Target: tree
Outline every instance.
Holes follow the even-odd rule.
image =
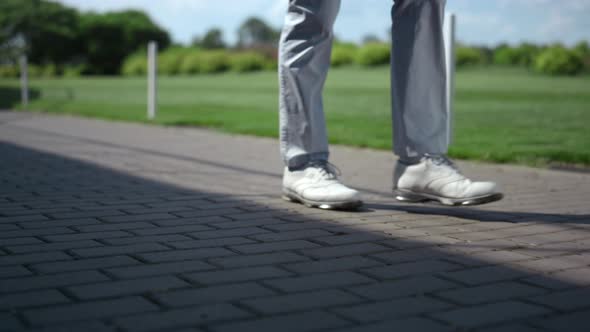
[[[213,28],[208,30],[202,39],[196,36],[193,40],[192,45],[196,47],[200,47],[206,49],[221,49],[226,48],[226,44],[223,38],[223,31],[218,28]]]
[[[45,63],[49,62],[59,64],[67,62],[80,53],[80,48],[78,43],[77,34],[79,23],[77,11],[57,3],[41,0],[1,0],[0,5],[0,47],[5,55],[25,52],[33,63]]]
[[[380,43],[382,42],[378,36],[374,34],[368,34],[364,36],[362,40],[362,44],[375,43]]]
[[[251,47],[273,45],[277,43],[280,33],[280,32],[274,29],[262,20],[255,17],[250,17],[241,25],[238,31],[238,47]]]
[[[135,10],[129,10],[118,12],[111,12],[103,14],[87,13],[81,15],[80,25],[81,29],[80,40],[84,44],[85,58],[91,74],[118,74],[124,58],[143,47],[152,40],[157,42],[160,49],[164,49],[170,45],[170,38],[167,32],[155,24],[145,13]]]

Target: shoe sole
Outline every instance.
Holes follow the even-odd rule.
[[[316,208],[330,210],[355,210],[360,207],[364,203],[360,200],[356,201],[334,201],[330,202],[322,201],[315,201],[306,199],[297,194],[296,193],[284,190],[282,198],[287,201],[297,203],[303,204],[305,206],[312,208]]]
[[[450,198],[424,193],[417,193],[412,191],[396,189],[394,192],[395,199],[400,202],[413,203],[418,203],[430,201],[436,201],[444,205],[453,206],[465,206],[478,205],[501,200],[503,197],[503,193],[496,193],[490,194],[459,199],[457,198]]]

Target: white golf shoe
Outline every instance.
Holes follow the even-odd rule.
[[[354,209],[362,205],[362,201],[359,192],[344,185],[338,180],[338,171],[336,167],[327,162],[311,162],[304,169],[292,171],[285,167],[283,179],[283,198],[287,200],[301,203],[309,207],[315,207],[323,209]]]
[[[437,201],[445,205],[476,205],[500,200],[503,196],[494,182],[480,181],[472,181],[464,176],[452,162],[447,157],[438,155],[434,156],[426,155],[416,164],[408,165],[398,161],[394,171],[394,194],[397,201],[412,202]]]

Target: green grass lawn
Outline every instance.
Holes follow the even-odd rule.
[[[522,69],[492,68],[478,68],[458,71],[456,78],[456,98],[454,116],[454,140],[449,154],[457,158],[516,163],[542,166],[551,163],[590,165],[590,76],[558,78],[539,76]],[[273,71],[249,74],[227,74],[187,77],[161,77],[159,84],[159,111],[156,123],[170,125],[190,125],[214,127],[228,132],[277,137],[277,77]],[[330,141],[334,143],[382,149],[391,149],[389,79],[388,68],[370,69],[344,68],[330,71],[325,93],[325,104]],[[146,83],[144,78],[81,78],[77,79],[36,79],[31,82],[33,99],[30,108],[38,111],[64,113],[126,121],[146,121]],[[18,107],[18,80],[0,80],[0,108]]]

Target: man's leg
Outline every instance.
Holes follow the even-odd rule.
[[[328,70],[330,66],[330,59],[333,36],[333,25],[340,6],[340,0],[290,0],[288,9],[281,35],[279,47],[280,121],[280,132],[281,154],[286,166],[293,168],[301,167],[311,160],[328,160],[328,146],[322,99],[322,93]]]
[[[308,206],[330,209],[356,208],[362,204],[359,193],[339,182],[336,169],[328,161],[328,144],[323,110],[322,93],[330,63],[333,34],[332,29],[340,4],[340,0],[290,0],[287,14],[281,35],[279,48],[280,120],[280,133],[281,153],[286,166],[283,178],[283,190],[284,198],[293,201],[303,203]]]
[[[435,154],[445,154],[448,148],[447,135],[448,128],[445,107],[445,69],[444,46],[442,29],[444,13],[445,0],[396,0],[392,10],[393,27],[392,32],[392,54],[391,61],[392,79],[391,86],[393,109],[394,137],[394,151],[402,160],[420,157],[426,153]]]
[[[448,149],[448,127],[445,94],[446,79],[443,36],[442,30],[443,24],[445,0],[396,0],[392,10],[393,29],[392,27],[391,87],[394,134],[394,151],[400,158],[394,170],[394,188],[396,199],[401,201],[416,202],[432,200],[449,205],[468,205],[485,203],[501,199],[502,195],[493,182],[475,182],[465,177],[445,155]]]

